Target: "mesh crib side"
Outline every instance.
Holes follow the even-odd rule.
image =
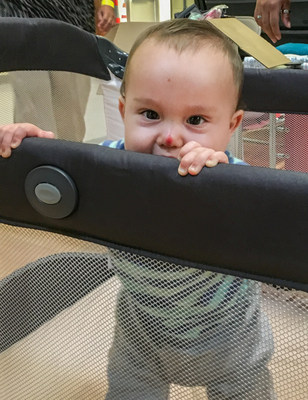
[[[127,269],[129,264],[146,267],[157,272],[158,276],[172,272],[177,281],[165,283],[163,287],[168,294],[169,307],[176,303],[183,294],[176,290],[183,273],[193,273],[195,282],[190,282],[196,296],[201,292],[197,285],[200,270],[130,252],[110,249],[112,255],[108,270],[99,252],[105,253],[107,248],[93,244],[47,232],[1,224],[1,231],[6,237],[21,238],[31,252],[38,252],[37,243],[48,241],[50,253],[66,249],[72,252],[53,255],[40,259],[12,273],[2,281],[1,300],[2,322],[7,322],[1,336],[18,339],[0,353],[1,385],[0,393],[2,399],[47,398],[54,399],[81,398],[98,399],[106,396],[110,379],[117,382],[118,397],[137,396],[130,371],[135,366],[126,362],[127,349],[120,340],[120,323],[130,333],[129,340],[142,346],[143,352],[130,350],[136,364],[144,365],[142,374],[147,374],[150,387],[157,385],[156,376],[151,370],[159,366],[158,375],[164,377],[160,383],[162,391],[169,394],[170,399],[189,399],[210,398],[215,387],[211,382],[218,380],[224,370],[226,349],[216,337],[209,341],[210,353],[217,347],[215,365],[202,356],[197,362],[189,356],[190,352],[206,354],[203,342],[196,342],[194,348],[186,350],[186,354],[179,354],[175,349],[189,327],[190,312],[187,308],[178,306],[171,325],[173,334],[162,335],[160,324],[155,316],[144,324],[151,324],[152,337],[149,339],[128,310],[121,282],[117,276],[109,277],[116,266]],[[233,291],[243,283],[253,286],[260,297],[263,335],[258,349],[259,355],[268,354],[270,360],[268,365],[277,399],[305,399],[307,392],[307,353],[305,344],[307,337],[307,293],[285,287],[280,287],[235,277]],[[233,389],[239,398],[243,382],[248,385],[253,373],[247,369],[243,354],[248,352],[247,341],[260,327],[253,328],[249,335],[243,331],[240,321],[245,315],[245,295],[241,294],[237,303],[236,309],[228,310],[229,317],[223,331],[229,349],[237,366],[238,376],[233,379]],[[218,316],[208,314],[204,325],[212,325],[212,332],[218,323]],[[225,282],[231,279],[231,275],[213,273],[212,280]],[[153,350],[152,341],[159,354],[159,361],[153,365],[152,354]],[[17,250],[11,262],[22,261],[24,255]],[[123,381],[115,379],[118,370],[113,366],[120,366]],[[65,268],[65,259],[73,261],[69,270]],[[259,379],[257,387],[264,388],[264,382]],[[214,281],[209,295],[215,295]],[[142,392],[149,394],[150,390],[145,385]],[[153,298],[149,306],[158,306]],[[221,392],[216,396],[219,400],[224,398]],[[259,392],[250,399],[261,398]],[[117,346],[115,351],[115,332],[117,332]],[[162,383],[172,382],[168,389]],[[8,239],[3,246],[6,250],[9,243]],[[37,302],[38,296],[46,301]],[[58,285],[53,286],[55,277]],[[241,335],[239,343],[235,338]],[[10,271],[8,264],[6,271]],[[5,266],[2,260],[1,267]]]
[[[308,84],[308,77],[307,70],[295,69],[270,70],[263,68],[245,68],[242,102],[245,112],[242,124],[233,137],[230,144],[231,151],[237,156],[253,166],[259,166],[285,170],[307,172],[307,148],[306,141],[308,130],[308,121],[307,117],[308,103],[307,93],[303,88]]]
[[[1,398],[48,398],[53,399],[82,398],[97,399],[106,397],[108,392],[112,398],[139,398],[138,389],[148,394],[155,388],[154,398],[189,399],[210,398],[225,399],[224,387],[237,398],[252,398],[305,399],[307,392],[307,330],[306,222],[307,174],[247,167],[223,166],[205,171],[198,178],[183,180],[176,174],[176,160],[161,160],[153,156],[134,154],[82,144],[43,140],[27,139],[9,160],[0,160],[2,176],[0,196],[2,249],[1,268],[3,272],[1,306],[12,313],[2,317],[8,329],[3,331],[9,340],[1,354]],[[66,218],[55,219],[39,214],[26,199],[23,188],[27,174],[42,163],[56,166],[71,176],[79,190],[78,207]],[[126,291],[127,286],[137,301],[137,320]],[[258,360],[258,374],[250,367]],[[259,336],[258,347],[248,346]],[[247,290],[255,300],[247,303]],[[182,300],[189,297],[189,308]],[[218,313],[214,304],[221,302]],[[221,187],[228,188],[222,197]]]
[[[57,138],[67,140],[100,143],[106,136],[110,136],[109,124],[112,117],[118,120],[119,136],[123,129],[120,115],[113,101],[111,115],[109,115],[110,106],[104,113],[108,100],[108,95],[104,96],[101,89],[102,83],[107,83],[114,75],[122,78],[127,55],[103,37],[94,35],[72,25],[56,20],[40,18],[9,18],[2,17],[0,25],[0,51],[3,56],[0,61],[0,125],[27,122],[38,126],[42,129],[53,132]]]

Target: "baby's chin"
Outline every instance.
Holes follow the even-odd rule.
[[[171,158],[176,159],[177,159],[177,157],[173,155],[163,155],[163,157]]]

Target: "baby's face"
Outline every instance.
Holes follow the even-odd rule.
[[[177,158],[180,150],[185,144],[191,141],[198,142],[201,146],[224,151],[232,134],[238,123],[238,115],[241,111],[235,112],[237,100],[237,90],[234,84],[232,69],[226,57],[220,52],[204,47],[196,53],[186,50],[180,54],[164,45],[148,40],[138,48],[131,61],[125,88],[125,100],[121,99],[119,107],[125,126],[125,149],[134,151]]]

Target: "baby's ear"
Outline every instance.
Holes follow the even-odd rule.
[[[233,115],[230,122],[230,132],[231,134],[238,128],[241,123],[243,118],[244,112],[243,110],[237,110]]]
[[[120,95],[119,100],[119,106],[118,104],[119,111],[123,120],[124,120],[125,110],[125,100],[122,95],[121,97]]]

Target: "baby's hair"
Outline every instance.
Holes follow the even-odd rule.
[[[136,51],[145,41],[150,39],[168,46],[180,53],[186,50],[197,51],[201,49],[204,45],[208,46],[225,54],[229,59],[233,72],[235,86],[238,88],[238,103],[240,98],[243,80],[243,68],[242,61],[238,52],[238,48],[235,43],[208,21],[200,21],[185,19],[176,19],[169,21],[165,21],[151,26],[140,34],[137,38],[130,51],[126,66],[121,88],[121,95],[125,98],[125,84],[129,71],[130,63],[133,56]],[[239,103],[236,107],[239,108]]]

